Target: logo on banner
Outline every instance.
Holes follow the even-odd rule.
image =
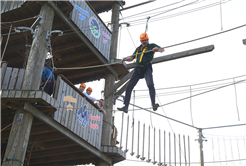
[[[86,127],[88,124],[88,111],[86,109],[86,105],[82,106],[84,107],[81,107],[77,114],[77,116],[78,124],[84,128],[86,128]]]
[[[81,13],[79,13],[79,17],[82,20],[86,21],[86,17],[85,16],[89,17],[89,14],[88,11],[84,10],[81,8],[79,6],[75,5],[75,7],[74,7],[76,10],[78,10],[79,12],[81,12]],[[81,13],[83,13],[81,14]],[[84,15],[86,15],[84,16]],[[83,15],[82,14],[83,14]]]
[[[105,45],[108,41],[109,40],[111,39],[109,35],[106,35],[108,34],[102,31],[102,32],[103,37],[104,35],[103,42]],[[105,38],[107,39],[104,39]]]
[[[98,21],[93,17],[91,17],[89,21],[89,25],[91,30],[91,32],[95,38],[99,38],[100,36],[100,29]]]
[[[100,117],[91,115],[90,119],[91,119],[92,122],[93,120],[96,121],[100,121]],[[94,125],[91,121],[90,123],[90,128],[94,129],[98,129],[99,126],[95,123]]]

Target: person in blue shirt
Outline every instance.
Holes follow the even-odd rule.
[[[155,91],[153,79],[152,70],[152,62],[154,55],[155,52],[162,52],[165,50],[164,49],[157,45],[153,43],[149,44],[149,38],[147,34],[148,33],[142,33],[140,36],[140,40],[141,44],[134,52],[132,56],[122,58],[122,61],[131,61],[135,59],[136,61],[136,66],[134,70],[134,72],[126,87],[126,93],[124,101],[125,106],[121,108],[117,108],[118,110],[123,111],[128,114],[128,108],[132,91],[135,86],[139,80],[139,79],[144,78],[145,78],[148,87],[151,100],[151,103],[154,111],[156,111],[159,106],[159,104],[155,102]]]
[[[52,68],[50,67],[49,66],[47,63],[45,63],[41,79],[41,89],[50,95],[53,93],[53,89],[55,80],[54,74],[52,72]],[[47,80],[47,84],[46,82]]]

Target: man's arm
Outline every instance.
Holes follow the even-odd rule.
[[[161,48],[155,47],[151,50],[154,52],[164,52],[164,48]]]
[[[132,56],[128,56],[130,57],[124,57],[123,56],[122,61],[131,61],[135,58]]]

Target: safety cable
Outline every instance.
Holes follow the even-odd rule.
[[[9,24],[11,24],[8,35],[5,46],[3,52],[2,56],[1,61],[3,61],[3,56],[4,58],[5,51],[7,47],[10,35],[10,33],[12,29],[12,23]]]
[[[124,19],[128,19],[129,17],[132,18],[134,18],[132,16],[136,17],[135,16],[139,17],[140,16],[136,16],[142,14],[151,15],[147,13],[151,11],[157,11],[155,10],[161,9],[165,7],[171,6],[175,4],[180,3],[186,0],[182,0],[182,1],[177,2],[167,5],[153,9],[139,13],[125,17],[124,18]]]
[[[28,20],[38,18],[36,17],[40,17],[38,15],[36,16],[27,18],[15,21],[7,22],[1,22],[0,25],[11,23],[13,24],[16,23]]]
[[[239,26],[225,31],[217,33],[202,37],[191,40],[184,42],[183,42],[176,44],[163,47],[159,48],[161,49],[168,48],[184,44],[195,41],[210,37],[220,34],[231,31],[236,29],[241,28],[245,26],[246,26],[246,24]],[[84,69],[94,68],[108,66],[120,63],[122,63],[122,61],[117,62],[113,63],[112,63],[100,65],[90,66],[85,67],[81,67],[65,68],[55,68],[54,66],[54,71],[59,70],[69,70]],[[126,57],[128,57],[135,56],[140,54],[142,53],[138,53],[136,54],[134,54]],[[150,51],[145,51],[145,53],[151,52],[153,50],[148,50]]]
[[[202,10],[213,7],[219,5],[219,3],[217,2],[212,4],[211,4],[200,7],[185,11],[169,15],[162,17],[158,17],[151,20],[150,22],[154,22],[159,21],[170,18],[176,17],[182,15],[183,15],[194,12]],[[131,26],[135,26],[139,25],[144,24],[144,21],[137,21],[139,20],[133,22],[133,23],[135,22],[135,24],[131,24]],[[221,3],[226,3],[232,0],[228,0],[226,1]],[[131,21],[128,22],[132,23]]]
[[[236,105],[237,112],[238,116],[238,121],[240,121],[239,111],[238,108],[237,95],[236,85],[234,84],[235,97]],[[235,79],[233,77],[233,81],[235,84]]]

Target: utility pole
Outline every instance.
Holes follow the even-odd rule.
[[[204,138],[202,134],[202,129],[200,128],[199,127],[198,132],[199,136],[198,134],[199,138],[200,139],[195,139],[198,141],[200,154],[200,162],[199,166],[204,166],[204,161],[203,146],[203,141],[208,141],[202,138]]]
[[[47,51],[48,42],[46,39],[46,35],[48,31],[50,32],[52,28],[53,20],[55,12],[50,6],[45,2],[41,8],[40,14],[42,17],[42,21],[41,19],[40,24],[37,28],[35,37],[33,40],[27,65],[22,90],[39,90],[40,82]],[[3,162],[3,166],[19,166],[24,164],[24,160],[28,143],[30,133],[33,119],[33,116],[29,113],[25,112],[21,106],[15,113],[12,127],[10,133]]]

